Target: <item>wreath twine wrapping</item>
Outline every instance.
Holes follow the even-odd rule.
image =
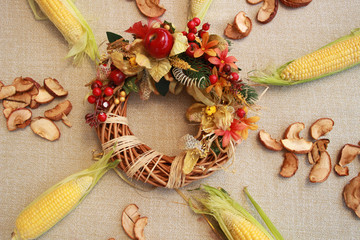
[[[89,102],[95,105],[94,113],[88,114],[85,118],[90,125],[95,127],[105,153],[114,149],[112,160],[120,159],[119,167],[128,177],[156,186],[170,188],[180,188],[194,181],[207,177],[223,167],[234,154],[235,146],[243,140],[247,138],[248,130],[257,129],[255,123],[259,117],[247,117],[248,110],[254,103],[257,97],[256,91],[239,79],[235,57],[228,56],[228,43],[218,35],[210,35],[206,31],[193,38],[183,33],[176,32],[171,23],[158,20],[144,25],[139,21],[126,31],[133,34],[135,38],[134,42],[129,42],[117,34],[107,33],[109,42],[106,52],[100,60],[97,71],[97,78],[91,83],[92,93],[88,98]],[[169,92],[178,95],[184,88],[197,102],[190,106],[186,113],[188,120],[199,124],[198,134],[194,136],[187,134],[178,142],[182,152],[176,156],[168,156],[150,148],[133,134],[128,125],[127,112],[128,101],[132,92],[139,93],[141,99],[146,100],[150,98],[151,93],[165,95]],[[159,41],[159,34],[168,38],[169,42],[162,42],[155,47],[151,45]]]

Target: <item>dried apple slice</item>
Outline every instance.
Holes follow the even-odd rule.
[[[264,0],[262,7],[259,10],[257,14],[257,20],[261,23],[265,23],[263,24],[270,22],[275,16],[277,12],[278,6],[278,0]]]
[[[283,163],[281,167],[280,175],[287,178],[292,177],[296,172],[298,168],[298,159],[294,153],[287,152],[284,154],[284,158]]]
[[[138,206],[134,204],[130,204],[123,210],[121,219],[122,223],[122,226],[125,232],[131,239],[135,239],[135,235],[134,230],[135,223],[140,217],[140,213],[137,211],[139,210]]]
[[[36,96],[34,100],[38,103],[43,104],[51,102],[54,98],[54,96],[53,96],[43,87],[42,86],[39,90],[39,92],[37,96]]]
[[[260,142],[267,148],[270,150],[277,151],[281,151],[283,148],[283,146],[279,141],[272,138],[269,133],[268,133],[264,130],[260,130],[258,135],[259,137]]]
[[[337,164],[336,164],[334,168],[335,172],[340,176],[348,176],[349,174],[349,168],[346,166],[341,166]]]
[[[357,177],[355,177],[344,187],[343,194],[344,200],[347,206],[348,207],[353,210],[356,215],[360,218],[360,172]]]
[[[5,86],[5,85],[1,80],[0,83],[0,90],[1,88],[1,87]]]
[[[291,152],[297,153],[300,154],[304,154],[310,152],[313,146],[313,143],[302,138],[300,139],[282,139],[280,140],[285,149]]]
[[[289,7],[296,8],[306,6],[313,0],[280,0],[280,2],[284,4],[284,5]]]
[[[341,151],[339,163],[337,163],[341,166],[344,166],[352,162],[356,157],[356,156],[360,154],[360,144],[359,146],[350,144],[345,144],[342,149]]]
[[[13,101],[4,99],[2,102],[2,103],[4,107],[4,108],[16,110],[14,109],[23,108],[24,108],[28,106],[28,104],[24,102],[17,101]]]
[[[31,96],[30,93],[26,92],[17,92],[16,94],[6,98],[6,100],[11,101],[19,102],[23,103],[27,106],[30,105],[31,100]]]
[[[165,13],[166,9],[163,7],[159,5],[159,1],[157,0],[136,0],[136,2],[137,6],[141,13],[150,18],[155,18],[159,17]]]
[[[49,93],[50,94],[55,97],[61,97],[66,96],[68,95],[68,91],[64,89],[56,79],[52,78],[46,78],[44,81],[44,87]]]
[[[251,19],[247,16],[246,17],[246,13],[242,11],[241,11],[235,16],[234,21],[234,25],[241,34],[243,38],[248,36],[252,29],[252,23]]]
[[[15,78],[12,84],[14,86],[15,86],[17,92],[25,92],[31,89],[34,85],[34,83],[28,78],[16,77],[18,78]]]
[[[7,127],[9,131],[13,131],[19,128],[24,128],[30,124],[32,113],[29,109],[25,108],[21,108],[11,112],[7,119]]]
[[[301,122],[296,122],[292,124],[285,130],[284,138],[287,139],[300,139],[300,132],[305,128],[305,124]]]
[[[263,0],[246,0],[247,2],[248,3],[253,5],[260,4],[258,3],[265,1]]]
[[[3,111],[4,117],[7,119],[11,113],[14,109],[10,108],[4,108]]]
[[[140,240],[145,240],[144,231],[145,226],[147,225],[148,219],[147,217],[139,217],[141,218],[137,219],[134,225],[134,231],[135,239]]]
[[[54,122],[47,118],[43,117],[38,117],[36,118],[35,118],[31,121],[30,126],[33,132],[41,137],[50,141],[54,141],[60,138],[60,132],[58,128],[55,124]]]
[[[328,145],[330,141],[327,139],[319,139],[313,143],[313,147],[311,151],[308,153],[308,157],[309,163],[313,165],[314,164],[319,160],[321,152],[327,151],[326,150]]]
[[[54,108],[47,110],[44,112],[44,116],[50,119],[51,120],[57,121],[63,119],[64,114],[65,115],[68,115],[72,109],[72,105],[70,101],[68,100],[66,100],[56,105]]]
[[[334,125],[334,121],[332,119],[328,118],[320,118],[313,123],[310,128],[310,134],[314,139],[318,139],[319,137],[323,136],[332,130]]]
[[[7,86],[2,86],[0,89],[0,100],[1,100],[14,95],[16,94],[16,90],[15,86],[9,85]]]
[[[331,159],[329,154],[326,151],[321,153],[319,161],[314,165],[310,172],[309,177],[310,182],[317,183],[324,182],[328,177],[331,171]]]

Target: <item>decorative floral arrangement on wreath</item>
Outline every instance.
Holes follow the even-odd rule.
[[[177,32],[172,23],[155,19],[149,19],[147,24],[138,21],[125,31],[135,36],[132,42],[115,33],[107,32],[108,42],[107,49],[101,58],[97,68],[97,75],[95,80],[91,82],[92,93],[88,97],[88,102],[95,105],[93,112],[86,115],[87,123],[96,128],[104,150],[108,150],[115,144],[115,156],[124,162],[119,164],[129,177],[136,178],[154,185],[173,188],[182,186],[212,173],[223,165],[233,154],[236,145],[247,138],[249,130],[257,129],[258,116],[249,116],[249,109],[253,109],[258,96],[256,90],[238,77],[239,69],[236,64],[237,60],[234,56],[229,56],[229,49],[230,43],[218,35],[209,33],[210,24],[206,23],[202,24],[199,18],[194,18],[187,23],[188,31]],[[129,94],[133,92],[138,93],[142,100],[149,100],[151,93],[164,96],[168,93],[178,94],[184,89],[197,101],[189,107],[186,113],[187,120],[200,124],[197,136],[187,135],[181,139],[182,155],[174,157],[167,157],[149,148],[142,149],[143,143],[135,137],[127,127],[126,108]],[[124,153],[130,149],[137,149],[132,153]],[[117,128],[111,126],[118,123]]]

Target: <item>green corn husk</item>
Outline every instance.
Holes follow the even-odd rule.
[[[254,82],[271,85],[291,85],[303,83],[318,79],[340,72],[360,64],[360,28],[357,28],[348,35],[342,37],[332,42],[313,52],[295,60],[288,62],[274,70],[252,71],[249,79]],[[308,62],[308,67],[316,67],[316,63],[324,59],[321,54],[322,53],[331,60],[328,62],[338,60],[340,54],[344,55],[340,58],[344,64],[338,67],[331,63],[333,69],[328,71],[323,72],[308,78],[302,79],[295,78],[291,79],[286,79],[284,71],[297,63],[299,63],[301,59],[307,58],[311,61]],[[301,69],[305,71],[315,71],[312,69],[302,67]],[[346,44],[352,42],[351,44],[347,45]],[[342,45],[345,44],[345,48]]]
[[[191,200],[189,200],[189,204],[192,209],[195,213],[202,214],[211,215],[218,223],[221,229],[227,238],[227,239],[232,240],[237,239],[232,234],[226,223],[226,222],[223,216],[240,216],[248,221],[252,224],[259,230],[264,233],[267,238],[271,240],[277,239],[278,240],[283,240],[283,238],[260,207],[251,197],[246,189],[244,190],[247,195],[254,205],[262,218],[269,228],[273,235],[273,236],[244,208],[232,198],[229,195],[224,189],[218,189],[204,184],[201,188],[202,192],[206,194],[206,198],[197,198],[197,201],[200,202],[204,209],[199,209],[193,206]]]
[[[212,0],[191,0],[190,3],[190,9],[188,17],[189,21],[190,20],[196,17],[197,17],[202,21],[206,14],[212,2]]]

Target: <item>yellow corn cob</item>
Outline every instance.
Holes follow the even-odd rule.
[[[68,57],[74,57],[74,63],[79,63],[86,54],[94,61],[99,57],[98,48],[92,31],[90,27],[85,20],[80,12],[71,0],[28,0],[32,10],[33,10],[36,19],[41,19],[37,11],[36,4],[43,14],[54,24],[71,46],[71,48],[67,56]]]
[[[253,81],[267,84],[280,85],[291,85],[299,83],[311,81],[323,77],[342,71],[358,64],[360,64],[360,29],[356,29],[350,34],[339,39],[311,53],[285,64],[277,69],[276,71],[268,75],[264,74],[257,76],[252,76],[249,78]]]
[[[12,240],[22,240],[33,239],[38,237],[47,231],[68,214],[82,201],[105,173],[110,169],[115,167],[120,161],[108,162],[113,152],[112,150],[98,161],[88,168],[79,172],[69,176],[46,191],[26,207],[19,215],[15,223],[15,228],[12,234]]]
[[[231,235],[234,240],[268,240],[269,238],[258,228],[253,224],[240,215],[236,215],[228,211],[224,211],[221,215],[223,219],[225,224]]]
[[[36,2],[39,6],[41,10],[58,29],[69,43],[74,44],[79,41],[85,32],[85,31],[80,23],[73,15],[65,5],[59,0],[36,0]]]
[[[197,17],[202,21],[206,13],[212,2],[212,0],[191,0],[190,5],[189,19],[194,19],[192,18]]]
[[[56,188],[52,191],[38,199],[21,212],[16,221],[16,232],[21,239],[33,239],[38,237],[43,233],[50,229],[54,225],[68,214],[77,204],[87,191],[92,184],[93,178],[88,176],[86,176],[68,182]]]

